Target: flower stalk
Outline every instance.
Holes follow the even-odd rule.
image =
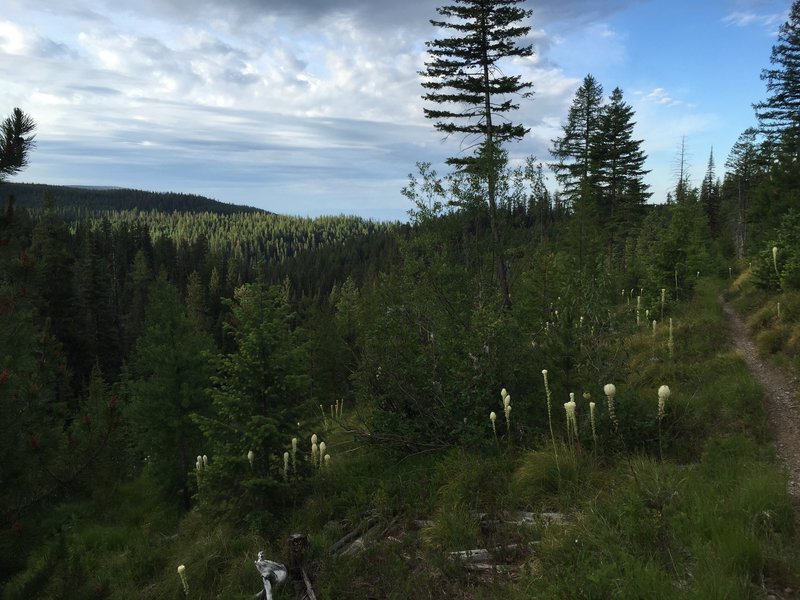
[[[641,295],[637,296],[636,311],[636,323],[637,327],[640,326],[640,322],[641,300]]]
[[[671,394],[670,388],[666,385],[661,385],[658,390],[658,425],[659,447],[660,458],[663,462],[662,432],[661,429],[662,420],[665,413],[665,405]]]
[[[778,247],[773,245],[772,250],[773,264],[775,272],[777,277],[780,278],[780,274],[778,270],[777,263]]]
[[[186,566],[182,564],[177,567],[177,572],[181,580],[185,596],[188,598],[189,594],[189,590],[188,581],[186,574]]]
[[[604,386],[604,393],[607,399],[607,405],[609,413],[610,418],[612,422],[614,430],[617,431],[618,427],[618,423],[617,418],[615,412],[615,402],[616,388],[614,384],[609,383]]]
[[[669,329],[668,348],[670,359],[674,358],[673,357],[674,351],[673,326],[673,321],[671,317],[669,320]]]
[[[554,452],[557,467],[558,469],[558,456],[553,427],[552,422],[551,390],[550,389],[547,369],[543,369],[542,372],[546,396],[548,420]]]

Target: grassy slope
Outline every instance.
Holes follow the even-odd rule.
[[[755,598],[789,587],[800,590],[800,543],[784,481],[767,441],[761,392],[727,341],[715,282],[702,281],[693,300],[675,311],[675,359],[668,358],[665,327],[657,333],[654,352],[651,333],[643,331],[627,339],[628,363],[616,382],[621,436],[615,435],[606,415],[600,381],[592,392],[598,400],[598,447],[595,452],[585,407],[579,406],[579,444],[572,449],[564,443],[563,411],[553,409],[559,461],[548,437],[534,448],[517,448],[502,441],[486,451],[455,450],[444,456],[391,457],[357,447],[341,431],[325,434],[335,464],[306,488],[284,530],[310,533],[309,567],[320,597],[340,600],[378,598]],[[185,563],[192,598],[247,598],[258,589],[259,580],[252,563],[259,548],[276,560],[286,559],[283,545],[213,523],[196,511],[179,521],[149,494],[146,478],[123,487],[99,512],[81,504],[60,510],[72,520],[54,530],[51,544],[34,555],[28,571],[10,583],[3,597],[180,598],[184,595],[175,568]],[[448,557],[448,551],[492,547],[508,543],[533,544],[533,552],[510,558],[511,570],[476,576]],[[326,549],[368,511],[375,511],[380,527],[364,552],[351,557],[331,557]],[[480,522],[473,511],[496,514],[503,510],[560,511],[567,517],[564,523],[521,527]],[[657,388],[666,383],[673,389],[660,429],[656,418]],[[430,519],[428,526],[413,527],[414,519]]]

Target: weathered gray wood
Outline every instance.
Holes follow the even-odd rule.
[[[511,544],[490,549],[474,549],[450,552],[449,556],[464,563],[467,568],[471,565],[497,565],[505,559],[507,560],[510,556],[519,557],[532,551],[533,547],[540,542],[532,542],[527,544]],[[481,570],[477,566],[476,570]]]
[[[303,582],[305,586],[305,596],[304,600],[317,600],[313,589],[310,581],[304,569],[302,571]]]
[[[558,512],[544,512],[538,513],[523,511],[514,511],[512,512],[502,512],[496,515],[496,520],[508,524],[526,524],[530,525],[537,524],[542,524],[546,525],[564,522],[565,518],[563,514]],[[470,516],[480,521],[485,521],[489,519],[490,514],[481,512],[471,512]]]
[[[274,585],[280,585],[286,581],[288,574],[287,568],[282,564],[271,561],[263,557],[263,551],[259,551],[257,560],[255,561],[255,565],[262,578],[264,590],[257,595],[266,600],[273,600],[272,589]]]
[[[377,520],[377,514],[369,514],[357,527],[335,542],[329,547],[329,553],[334,554],[346,545],[356,539],[356,538],[363,537],[367,531],[373,529]]]

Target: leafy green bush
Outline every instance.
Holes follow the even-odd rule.
[[[792,209],[783,216],[773,238],[768,245],[759,252],[754,262],[753,269],[754,273],[753,280],[756,286],[766,289],[789,291],[794,290],[800,290],[800,212]],[[773,248],[778,249],[774,253]]]

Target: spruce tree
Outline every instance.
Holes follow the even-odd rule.
[[[710,153],[706,174],[701,185],[700,196],[700,201],[707,219],[709,227],[712,237],[717,238],[720,232],[720,205],[721,201],[720,190],[720,185],[715,173],[715,168],[713,148]]]
[[[530,57],[533,53],[531,45],[518,45],[517,40],[529,34],[530,26],[521,24],[532,12],[518,6],[524,0],[454,0],[454,4],[438,8],[437,12],[447,20],[431,20],[432,26],[454,32],[453,36],[426,42],[430,58],[421,74],[427,79],[421,85],[428,91],[422,98],[436,106],[424,108],[425,117],[435,120],[434,127],[447,135],[458,134],[477,149],[472,155],[451,157],[448,163],[479,176],[486,181],[489,219],[494,249],[496,274],[504,304],[508,308],[511,304],[507,272],[497,214],[497,178],[504,159],[501,147],[504,142],[521,139],[529,131],[523,125],[509,120],[504,116],[520,107],[510,96],[529,97],[532,83],[523,81],[519,75],[506,75],[499,64],[506,59]]]
[[[633,132],[635,124],[633,120],[634,112],[631,106],[623,101],[621,88],[615,88],[606,104],[601,111],[598,130],[594,139],[590,140],[590,158],[593,165],[593,187],[597,190],[598,214],[605,231],[609,257],[613,258],[618,239],[633,225],[650,194],[643,178],[648,171],[643,168],[646,156],[641,147],[643,141],[634,139]]]
[[[727,170],[725,178],[725,186],[728,191],[729,202],[732,206],[733,220],[732,228],[737,257],[743,258],[747,242],[749,214],[753,191],[765,168],[760,157],[760,146],[758,142],[759,132],[755,127],[747,129],[741,134],[732,148],[725,165]]]
[[[562,196],[575,210],[582,201],[588,201],[594,173],[593,169],[592,148],[600,127],[603,89],[599,82],[589,73],[577,90],[567,116],[567,121],[562,129],[563,133],[561,137],[552,140],[551,153],[556,161],[550,165],[563,189]]]
[[[289,285],[268,287],[260,284],[244,284],[235,290],[234,299],[228,302],[231,312],[231,321],[225,329],[236,345],[236,351],[220,356],[211,392],[213,408],[210,416],[195,419],[205,435],[209,466],[200,473],[200,494],[207,502],[208,508],[251,523],[267,524],[273,511],[288,499],[290,489],[283,482],[283,453],[291,448],[291,438],[300,435],[298,424],[302,414],[308,414],[312,406],[308,347],[302,330],[297,327],[289,302]],[[249,463],[247,454],[253,451],[253,463]]]
[[[772,48],[770,60],[772,67],[762,71],[761,77],[766,83],[768,95],[767,99],[753,105],[763,133],[772,138],[791,138],[793,154],[800,155],[800,0],[795,0],[792,5],[788,20],[780,27],[777,42]]]
[[[205,413],[209,403],[205,391],[210,382],[211,367],[208,355],[212,348],[211,338],[194,323],[180,302],[177,291],[162,275],[151,284],[143,332],[137,341],[127,368],[126,385],[129,401],[126,407],[126,415],[136,448],[142,458],[146,457],[163,489],[171,495],[180,494],[187,509],[190,497],[186,474],[191,472],[196,456],[203,448],[203,440],[199,429],[192,419],[192,415]]]

